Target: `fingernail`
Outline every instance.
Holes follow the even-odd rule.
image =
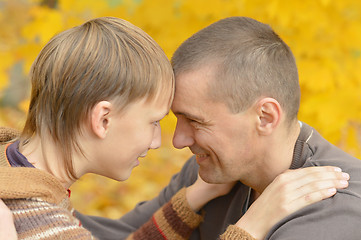
[[[340,184],[343,185],[347,185],[348,183],[348,181],[344,180],[340,180]]]
[[[336,167],[333,169],[337,172],[341,172],[342,171],[341,168]]]
[[[348,173],[342,173],[342,177],[343,177],[347,179],[351,178],[350,177]]]
[[[331,195],[332,194],[336,193],[336,189],[334,188],[330,188],[332,189],[328,189],[328,191]]]

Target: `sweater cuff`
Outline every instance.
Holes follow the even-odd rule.
[[[199,226],[199,225],[203,220],[203,215],[201,215],[193,211],[188,202],[186,198],[186,188],[181,188],[183,189],[179,190],[177,194],[175,194],[171,200],[171,204],[173,205],[173,209],[177,212],[177,214],[181,219],[186,224],[193,229]]]
[[[164,237],[166,239],[178,240],[182,239],[188,239],[195,228],[200,224],[204,217],[194,212],[189,205],[186,198],[186,189],[182,188],[172,197],[171,201],[166,204],[158,211],[154,215],[153,220],[158,229]]]
[[[203,219],[203,216],[199,215],[192,210],[187,201],[186,196],[186,189],[182,188],[173,196],[171,200],[162,207],[155,212],[152,218],[139,229],[128,237],[127,240],[159,239],[174,240],[184,240],[188,239],[195,228],[200,224]]]
[[[220,240],[256,240],[255,238],[246,231],[234,225],[230,225],[226,230],[220,237]]]

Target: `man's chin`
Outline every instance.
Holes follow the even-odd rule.
[[[199,170],[199,175],[202,180],[208,183],[213,184],[219,184],[224,183],[223,178],[218,176],[217,174],[210,172],[203,171],[201,167]]]

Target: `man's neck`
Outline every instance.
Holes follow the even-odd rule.
[[[300,132],[300,126],[298,122],[297,123],[288,128],[278,132],[270,139],[265,147],[267,149],[261,157],[260,162],[259,170],[257,170],[252,178],[252,182],[245,183],[250,187],[260,194],[261,194],[266,187],[280,174],[290,168],[293,158],[294,147]]]

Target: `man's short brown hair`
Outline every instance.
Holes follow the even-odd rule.
[[[253,19],[245,17],[230,17],[214,23],[196,33],[184,42],[176,51],[171,60],[174,72],[176,77],[185,72],[193,71],[205,65],[210,64],[216,69],[216,76],[209,84],[209,95],[213,100],[225,102],[233,113],[240,112],[248,108],[260,97],[271,97],[275,99],[280,103],[286,114],[288,120],[293,121],[297,118],[300,100],[300,89],[298,79],[298,73],[294,57],[290,49],[270,27]]]

